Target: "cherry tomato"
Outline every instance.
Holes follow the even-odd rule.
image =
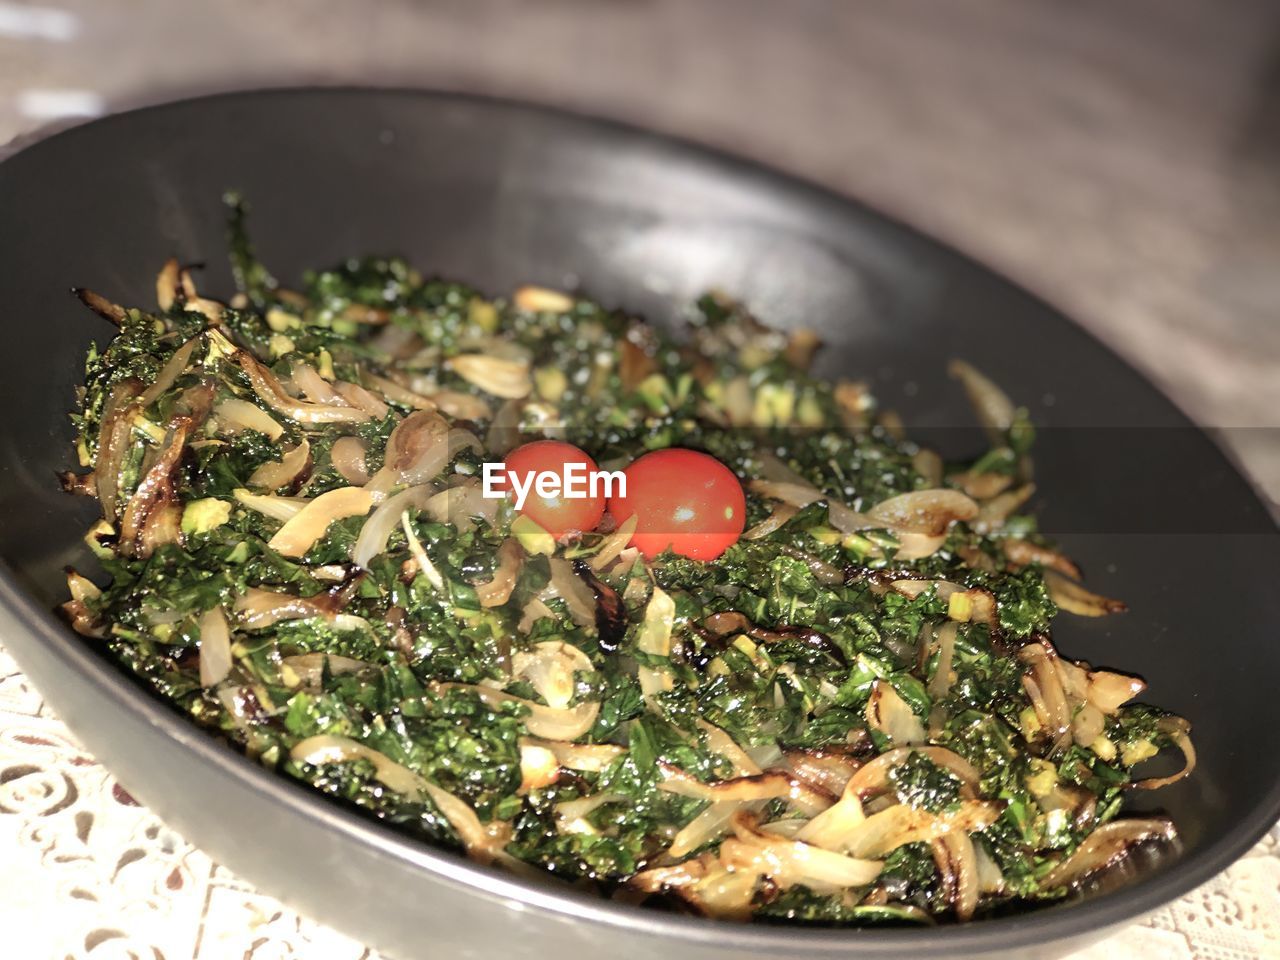
[[[590,496],[591,478],[598,468],[590,456],[574,445],[560,441],[542,440],[526,444],[510,452],[505,459],[505,469],[516,476],[519,487],[527,490],[520,512],[559,539],[571,534],[592,530],[601,522],[606,502],[602,495]],[[581,489],[589,494],[584,497],[557,495],[541,496],[536,489],[537,478],[544,474],[552,474],[559,478],[558,490]],[[514,500],[516,493],[505,480],[498,486],[508,488]],[[576,466],[570,476],[569,465]],[[553,488],[549,482],[543,489]]]
[[[734,473],[712,456],[687,449],[673,448],[651,452],[640,457],[626,469],[626,497],[612,497],[608,508],[619,524],[635,514],[638,518],[637,529],[630,542],[650,559],[669,547],[676,553],[697,560],[714,560],[737,540],[743,531],[746,515],[745,497],[740,483]]]

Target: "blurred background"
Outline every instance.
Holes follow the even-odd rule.
[[[989,0],[977,4],[835,0],[242,0],[46,0],[38,4],[0,0],[0,144],[119,109],[217,90],[273,85],[334,84],[408,85],[482,92],[548,103],[629,121],[745,154],[845,192],[960,248],[1061,307],[1152,378],[1200,423],[1218,428],[1274,504],[1280,491],[1280,325],[1274,317],[1280,286],[1280,5],[1270,0]]]

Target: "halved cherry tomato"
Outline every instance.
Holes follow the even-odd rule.
[[[626,496],[610,498],[609,510],[620,524],[634,514],[638,517],[637,528],[630,542],[649,559],[669,547],[676,553],[696,560],[711,560],[718,557],[739,538],[744,528],[746,514],[745,495],[735,474],[711,455],[687,449],[671,448],[644,454],[626,469]]]
[[[594,460],[578,447],[561,441],[543,440],[528,443],[510,452],[505,459],[505,469],[516,476],[522,490],[544,473],[559,476],[559,489],[563,491],[567,484],[566,471],[570,464],[582,466],[582,470],[574,470],[573,486],[590,489],[590,476],[598,470]],[[559,539],[571,534],[590,531],[600,524],[605,508],[604,496],[569,497],[564,495],[540,496],[535,486],[530,485],[520,512]],[[504,481],[503,485],[514,495],[511,485]]]

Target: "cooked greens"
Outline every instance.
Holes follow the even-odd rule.
[[[422,838],[516,870],[590,882],[607,895],[663,901],[717,917],[841,924],[968,919],[1016,901],[1052,900],[1144,839],[1173,836],[1167,821],[1119,817],[1124,791],[1174,780],[1136,780],[1132,768],[1170,746],[1193,758],[1186,721],[1132,701],[1143,682],[1059,657],[1049,636],[1058,608],[1101,616],[1124,607],[1079,585],[1080,571],[1019,512],[1031,494],[1028,417],[970,365],[953,365],[992,441],[968,463],[949,463],[911,443],[861,384],[811,377],[812,335],[772,331],[720,294],[699,301],[681,338],[576,296],[530,287],[495,301],[464,285],[426,278],[399,258],[362,258],[307,275],[301,290],[284,289],[255,257],[235,201],[230,250],[240,292],[227,304],[202,296],[176,260],[160,272],[157,309],[123,308],[84,290],[80,297],[120,328],[108,345],[90,351],[75,417],[82,474],[63,477],[66,488],[98,497],[104,513],[87,538],[110,581],[104,589],[72,571],[66,612],[77,631],[106,647],[174,705],[260,762]],[[669,552],[647,561],[607,516],[600,529],[558,541],[480,490],[481,465],[543,436],[569,440],[610,468],[669,445],[706,451],[732,469],[747,492],[747,530],[718,560],[703,562]]]

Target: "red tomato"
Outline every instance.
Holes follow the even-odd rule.
[[[718,557],[739,538],[744,528],[746,513],[745,497],[740,483],[734,473],[712,456],[687,449],[672,448],[651,452],[640,457],[626,469],[626,497],[612,497],[608,508],[620,524],[634,514],[638,517],[637,529],[629,543],[651,559],[668,547],[678,554],[697,560],[711,560]]]
[[[528,491],[519,511],[558,539],[570,534],[592,530],[601,522],[606,502],[603,496],[570,497],[562,495],[540,496],[536,488],[537,478],[544,474],[552,474],[559,478],[558,489],[564,491],[568,485],[590,491],[590,477],[598,469],[591,457],[574,445],[559,441],[543,440],[526,444],[510,452],[505,459],[505,470],[515,475],[517,486]],[[501,485],[509,490],[514,500],[516,493],[505,480]],[[567,477],[569,465],[582,466]],[[549,482],[543,489],[552,489]]]

